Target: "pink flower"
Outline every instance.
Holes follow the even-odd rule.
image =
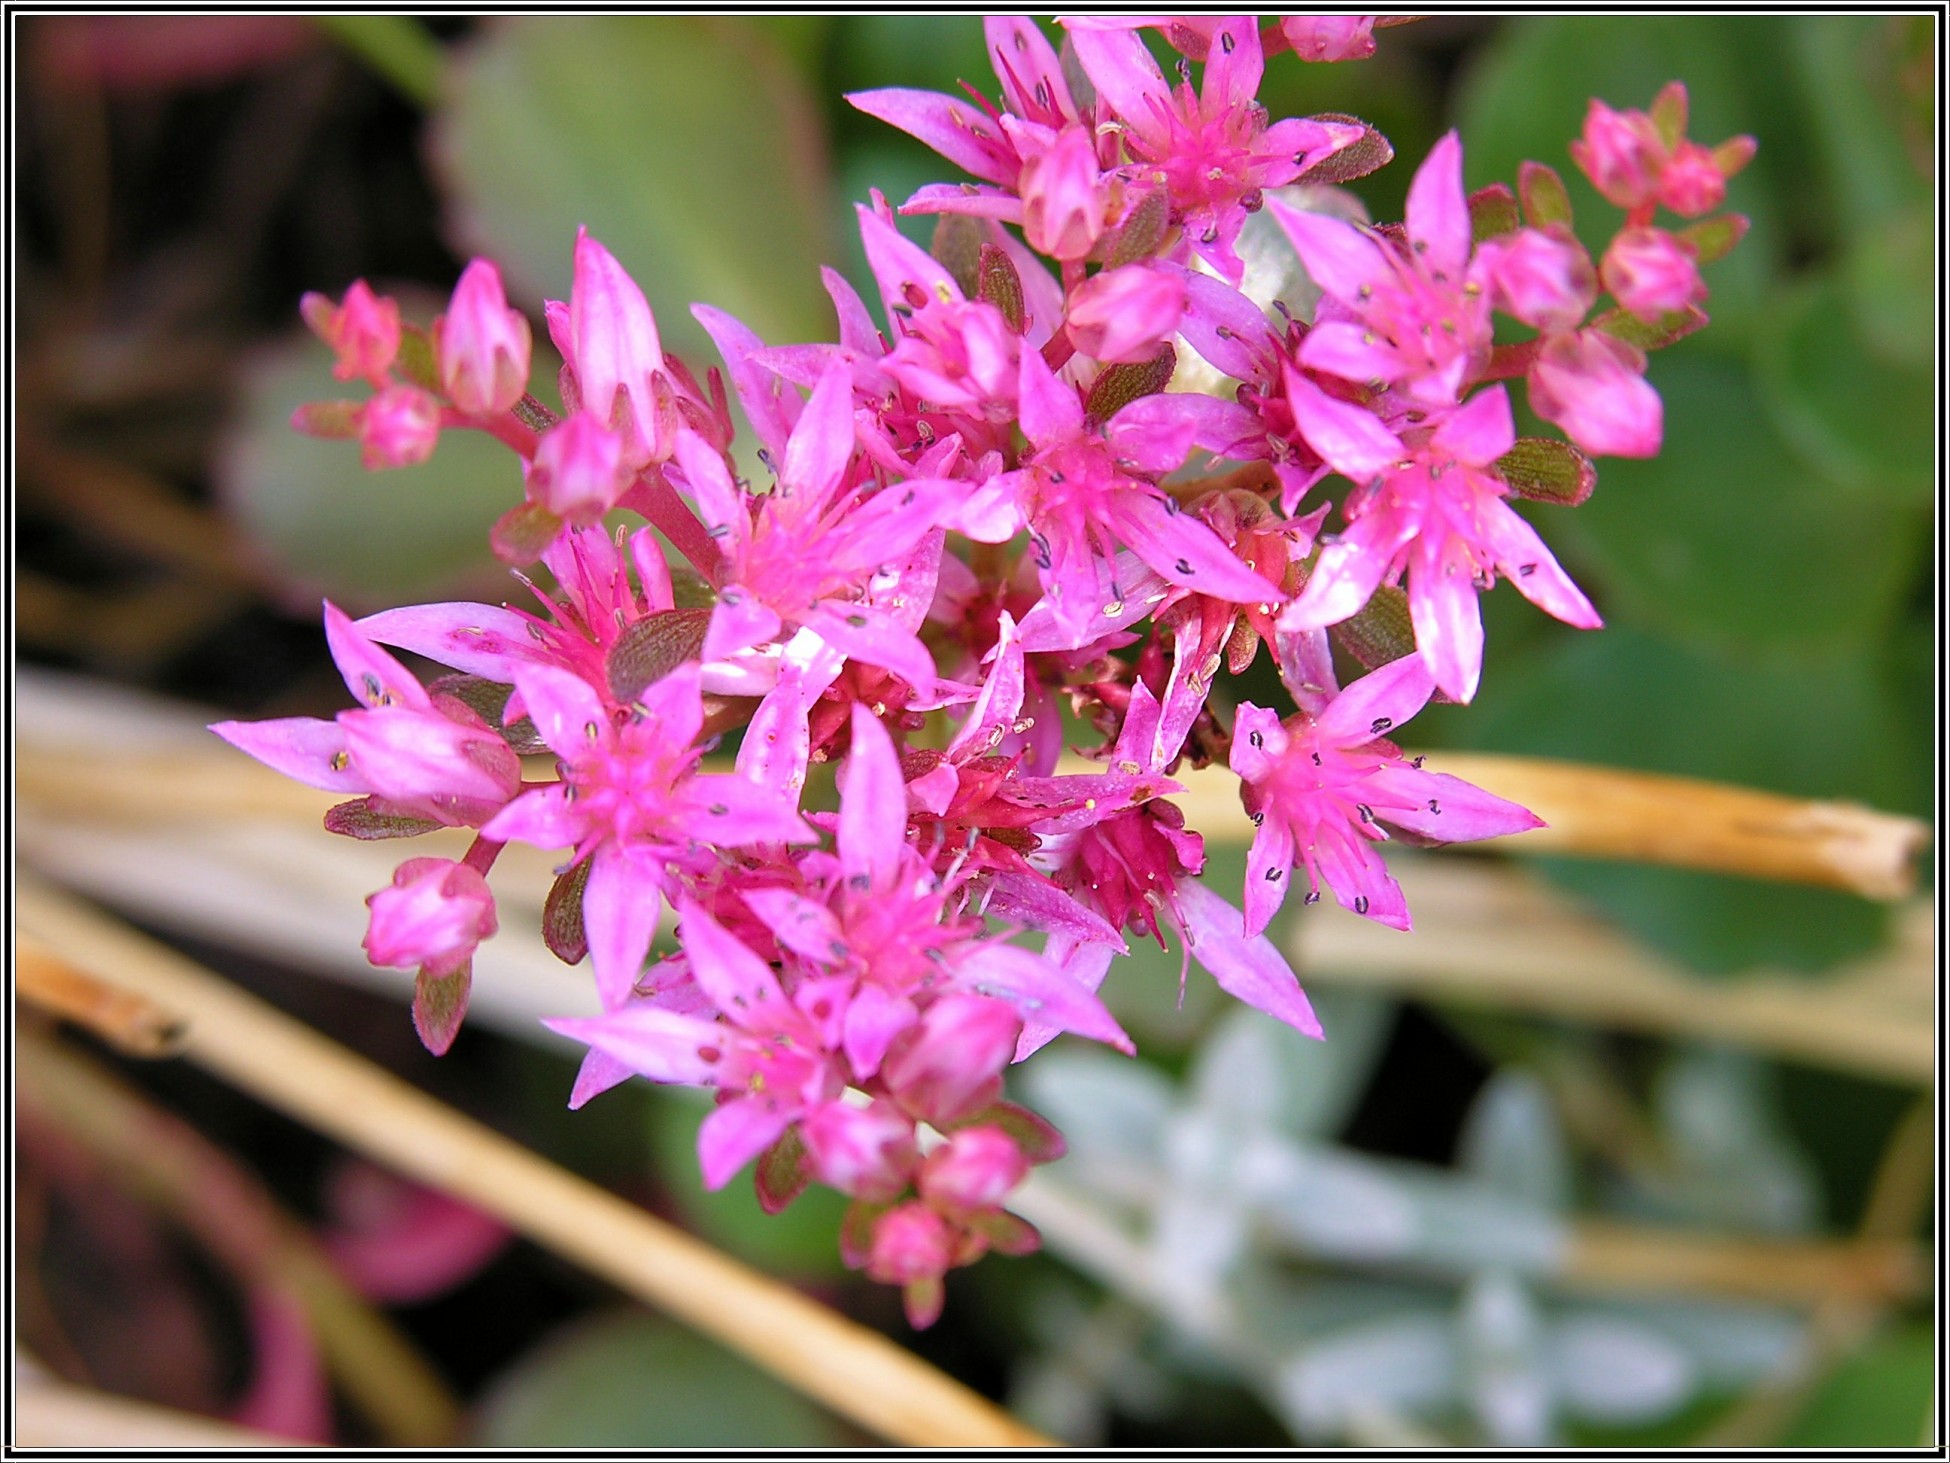
[[[1487,279],[1494,307],[1539,330],[1549,332],[1576,329],[1596,300],[1598,280],[1587,251],[1568,231],[1525,228],[1508,235],[1488,240],[1478,247],[1472,269],[1475,277]]]
[[[657,385],[665,365],[654,317],[641,290],[610,252],[582,228],[577,235],[573,289],[569,303],[545,302],[549,332],[573,378],[575,402],[625,435],[627,465],[634,468],[668,457],[675,421],[660,409]]]
[[[1661,173],[1659,201],[1669,209],[1686,217],[1697,217],[1718,208],[1725,199],[1726,179],[1740,170],[1754,154],[1756,147],[1753,138],[1741,136],[1710,150],[1697,143],[1682,141]]]
[[[1508,487],[1490,470],[1516,441],[1507,395],[1501,385],[1481,391],[1412,449],[1364,410],[1331,398],[1296,373],[1289,378],[1289,396],[1309,441],[1336,470],[1360,484],[1344,505],[1348,529],[1322,551],[1307,584],[1279,619],[1282,631],[1311,630],[1338,623],[1364,607],[1377,585],[1407,571],[1410,613],[1422,659],[1443,692],[1460,701],[1473,699],[1480,675],[1483,640],[1477,592],[1501,570],[1530,601],[1567,623],[1593,629],[1602,622],[1529,525],[1507,505]]]
[[[1314,324],[1301,345],[1298,359],[1303,366],[1364,385],[1376,381],[1396,388],[1424,407],[1451,407],[1487,362],[1491,344],[1490,304],[1470,282],[1471,225],[1462,183],[1462,149],[1453,131],[1438,142],[1414,177],[1406,204],[1405,247],[1329,215],[1297,211],[1275,201],[1272,209],[1324,296]]]
[[[343,612],[327,601],[324,610],[325,630],[335,661],[361,708],[340,713],[334,721],[300,718],[214,724],[210,729],[261,762],[303,783],[326,790],[377,796],[400,815],[430,819],[448,826],[480,826],[513,798],[520,785],[520,763],[503,739],[463,703],[450,696],[432,695],[395,659],[378,648]]]
[[[916,1024],[896,1041],[882,1068],[883,1081],[904,1108],[916,1117],[940,1126],[980,1111],[1001,1095],[1001,1072],[1014,1055],[1023,1023],[1014,1008],[1005,1001],[982,995],[947,994],[934,1001]]]
[[[630,484],[633,475],[623,465],[624,435],[608,427],[587,409],[572,413],[541,436],[534,458],[525,471],[528,498],[566,522],[578,525],[592,525],[611,509]]]
[[[1580,447],[1591,454],[1646,458],[1657,455],[1662,441],[1663,407],[1657,392],[1644,380],[1646,361],[1642,351],[1605,331],[1592,329],[1546,338],[1527,375],[1530,406],[1541,417],[1560,427]]]
[[[527,390],[532,336],[526,317],[508,307],[499,271],[491,261],[477,258],[469,263],[458,281],[447,312],[436,324],[435,337],[441,380],[449,399],[462,411],[483,416],[509,411]]]
[[[1195,93],[1188,79],[1171,88],[1139,38],[1127,30],[1071,25],[1068,32],[1078,62],[1097,90],[1099,100],[1123,124],[1122,143],[1135,164],[1132,178],[1162,177],[1174,218],[1181,218],[1187,247],[1236,285],[1244,266],[1232,249],[1247,215],[1261,206],[1264,190],[1284,185],[1365,135],[1359,124],[1298,118],[1272,123],[1255,97],[1264,69],[1258,31],[1248,18],[1227,16],[1212,26],[1201,90]]]
[[[924,1329],[937,1320],[943,1303],[942,1277],[957,1261],[957,1237],[947,1221],[924,1203],[911,1201],[887,1211],[874,1222],[871,1245],[866,1265],[868,1275],[877,1282],[902,1285],[908,1321],[917,1329]]]
[[[397,385],[384,388],[360,407],[356,415],[357,432],[362,445],[361,464],[370,470],[408,466],[427,460],[436,448],[440,430],[440,404],[432,394],[411,385]]]
[[[1274,711],[1242,702],[1235,722],[1230,764],[1246,785],[1241,794],[1258,827],[1250,850],[1244,890],[1246,932],[1255,936],[1264,930],[1286,896],[1288,869],[1302,866],[1308,877],[1307,903],[1316,902],[1323,882],[1345,908],[1394,928],[1409,929],[1410,916],[1399,887],[1373,848],[1387,837],[1384,822],[1428,840],[1450,842],[1498,836],[1543,826],[1534,814],[1451,776],[1421,770],[1421,759],[1407,760],[1387,735],[1416,715],[1436,687],[1419,657],[1409,656],[1374,671],[1335,696],[1316,717],[1302,710],[1283,722]]]
[[[635,705],[614,711],[597,691],[575,674],[542,663],[513,668],[521,703],[549,747],[558,753],[563,780],[525,791],[482,830],[496,841],[522,841],[544,848],[575,848],[575,861],[592,860],[582,911],[597,982],[611,1004],[620,1003],[637,980],[654,931],[660,902],[675,895],[679,873],[705,871],[716,861],[712,849],[811,840],[812,834],[789,801],[735,774],[695,774],[702,717],[698,666],[681,666],[641,692]]]
[[[1704,300],[1708,294],[1693,253],[1681,240],[1659,228],[1626,228],[1613,239],[1600,264],[1600,275],[1606,289],[1634,316],[1651,324],[1664,315]]]
[[[470,865],[440,858],[413,858],[401,864],[394,874],[392,884],[368,897],[371,919],[364,946],[373,965],[424,969],[430,976],[448,976],[470,960],[479,943],[495,934],[497,927],[494,898],[483,876]]]
[[[1741,170],[1756,152],[1753,138],[1739,135],[1711,150],[1686,138],[1688,100],[1684,84],[1676,81],[1663,88],[1649,110],[1617,112],[1594,98],[1589,105],[1582,137],[1569,146],[1573,158],[1610,203],[1635,211],[1635,222],[1648,222],[1655,203],[1686,216],[1698,216],[1719,207],[1725,196],[1725,180]]]
[[[363,279],[353,282],[340,305],[335,307],[327,297],[316,292],[304,294],[299,309],[308,326],[338,355],[333,374],[340,380],[364,379],[377,388],[385,385],[387,372],[397,354],[401,338],[399,308],[393,298],[376,296]]]
[[[1098,273],[1078,286],[1069,296],[1067,331],[1080,352],[1105,362],[1137,362],[1151,359],[1165,340],[1175,333],[1187,305],[1186,289],[1182,276],[1138,262]]]

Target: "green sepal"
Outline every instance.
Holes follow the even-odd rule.
[[[1330,628],[1330,638],[1369,670],[1377,669],[1416,651],[1416,644],[1405,592],[1398,587],[1384,585],[1377,588],[1365,607],[1348,619]]]
[[[646,689],[677,668],[699,658],[712,612],[702,607],[655,612],[627,626],[612,645],[606,657],[605,669],[613,699],[624,704],[636,701]]]
[[[1643,351],[1651,351],[1666,348],[1705,326],[1709,318],[1697,306],[1689,304],[1679,311],[1669,312],[1656,322],[1644,322],[1623,309],[1611,309],[1590,321],[1591,328],[1599,329]]]
[[[435,976],[423,967],[416,977],[412,1009],[412,1017],[415,1028],[427,1050],[436,1056],[444,1055],[452,1045],[464,1018],[471,990],[471,959],[452,972]]]
[[[808,1186],[811,1176],[809,1157],[798,1126],[794,1125],[760,1155],[754,1175],[755,1192],[760,1207],[769,1215],[776,1215],[788,1207]]]
[[[1473,244],[1515,232],[1522,223],[1516,196],[1507,184],[1493,183],[1469,195],[1468,202]]]
[[[437,394],[444,394],[431,334],[420,327],[410,324],[402,324],[399,349],[392,366],[412,384]]]
[[[1176,369],[1176,349],[1167,341],[1152,358],[1142,362],[1113,364],[1106,367],[1092,384],[1085,402],[1086,413],[1092,421],[1102,422],[1133,401],[1164,391]]]
[[[979,253],[977,272],[977,297],[997,307],[1013,332],[1020,334],[1027,328],[1027,312],[1021,279],[1013,262],[1005,251],[991,243],[982,243]]]
[[[347,400],[305,402],[293,412],[290,422],[293,429],[308,436],[326,439],[349,439],[358,436],[358,415],[362,403]]]
[[[568,966],[578,964],[589,952],[583,916],[583,897],[592,861],[584,858],[555,879],[545,899],[541,928],[545,946]]]
[[[1337,185],[1368,176],[1393,160],[1394,150],[1388,139],[1364,120],[1348,114],[1322,113],[1309,118],[1314,122],[1361,126],[1364,135],[1352,144],[1322,159],[1298,177],[1299,183]]]
[[[939,215],[929,252],[952,276],[966,299],[975,299],[978,293],[980,256],[985,240],[981,224],[975,218],[958,214]]]
[[[1568,443],[1551,438],[1519,437],[1510,452],[1497,460],[1495,467],[1504,482],[1521,498],[1573,507],[1587,500],[1596,486],[1597,473],[1589,457]]]
[[[1520,165],[1518,177],[1518,194],[1525,219],[1531,227],[1542,229],[1554,224],[1570,227],[1573,215],[1570,197],[1560,175],[1548,165],[1526,160]]]
[[[417,836],[438,830],[442,825],[437,821],[390,810],[390,805],[375,797],[369,795],[332,806],[324,815],[323,825],[327,831],[363,841],[372,841]]]

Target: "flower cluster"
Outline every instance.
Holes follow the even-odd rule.
[[[1585,627],[1599,616],[1509,500],[1587,495],[1591,453],[1650,453],[1660,430],[1642,353],[1700,321],[1697,262],[1738,238],[1737,220],[1660,233],[1651,210],[1707,211],[1750,144],[1705,151],[1683,139],[1683,93],[1667,91],[1649,115],[1594,109],[1574,156],[1629,218],[1596,269],[1573,234],[1558,175],[1531,163],[1519,186],[1464,193],[1462,144],[1446,136],[1416,172],[1402,225],[1355,225],[1359,205],[1325,191],[1389,159],[1386,141],[1348,116],[1273,120],[1255,97],[1269,53],[1332,61],[1371,54],[1375,17],[1139,17],[1074,19],[1059,50],[1027,19],[986,22],[1000,100],[874,90],[852,103],[924,140],[974,179],[925,187],[898,211],[938,216],[932,250],[910,241],[878,194],[857,220],[881,310],[828,269],[836,340],[774,346],[719,309],[693,307],[724,360],[701,379],[663,348],[646,295],[596,238],[578,235],[571,299],[546,304],[547,333],[562,357],[559,413],[529,395],[530,332],[487,260],[470,263],[445,315],[421,332],[360,282],[339,303],[308,296],[303,313],[371,399],[305,407],[300,428],[359,439],[369,467],[419,460],[444,428],[489,430],[520,456],[525,493],[492,533],[501,558],[547,569],[535,609],[452,602],[325,622],[357,707],[334,719],[220,724],[221,736],[292,777],[348,795],[327,826],[359,838],[472,828],[464,859],[411,858],[371,901],[370,957],[419,972],[414,1014],[429,1047],[445,1049],[462,1019],[473,952],[497,925],[486,874],[510,840],[564,853],[543,934],[565,961],[588,960],[603,1014],[549,1023],[587,1048],[574,1105],[633,1075],[715,1090],[698,1155],[713,1188],[755,1161],[759,1196],[777,1209],[814,1179],[853,1198],[840,1244],[849,1262],[902,1289],[915,1325],[937,1314],[948,1269],[1037,1242],[1005,1204],[1031,1167],[1061,1154],[1057,1133],[1001,1096],[1004,1070],[1061,1032],[1130,1049],[1097,991],[1129,935],[1178,942],[1226,991],[1313,1036],[1320,1028],[1268,929],[1292,882],[1404,931],[1410,915],[1374,844],[1487,838],[1538,826],[1532,814],[1408,757],[1392,738],[1436,694],[1467,702],[1481,675],[1479,596],[1501,575],[1552,616]],[[1256,832],[1238,900],[1202,884],[1203,843],[1172,799],[1180,764],[1229,764]],[[1319,292],[1309,310],[1242,294],[1241,227],[1268,208]],[[1266,646],[1294,707],[1230,704],[1218,685]],[[1504,380],[1516,378],[1571,441],[1517,438]],[[1171,388],[1190,353],[1230,379],[1224,396]],[[1146,27],[1183,53],[1173,80],[1152,59]],[[451,668],[424,685],[383,646]],[[1496,344],[1495,311],[1538,333],[1520,345]],[[756,443],[734,444],[733,393]],[[1588,320],[1602,284],[1619,308]],[[619,507],[646,526],[606,529]]]

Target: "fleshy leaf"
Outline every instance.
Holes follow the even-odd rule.
[[[1469,195],[1468,203],[1472,230],[1472,242],[1479,243],[1486,239],[1515,232],[1522,223],[1515,194],[1506,184],[1493,183]]]
[[[953,1128],[980,1126],[998,1127],[1008,1135],[1032,1164],[1048,1163],[1063,1158],[1068,1146],[1062,1135],[1053,1124],[1035,1112],[1008,1101],[1000,1101],[952,1125]]]
[[[412,1010],[414,1026],[426,1048],[436,1056],[444,1055],[456,1037],[466,1011],[471,987],[471,960],[452,973],[441,976],[431,976],[423,969],[416,978]]]
[[[1102,422],[1135,400],[1162,392],[1171,380],[1176,368],[1177,359],[1174,347],[1167,341],[1149,361],[1114,364],[1106,367],[1092,384],[1085,400],[1085,410],[1092,420]]]
[[[1561,176],[1547,164],[1525,161],[1519,169],[1518,193],[1525,219],[1531,227],[1541,229],[1553,224],[1560,224],[1568,228],[1572,222],[1572,205]]]
[[[379,798],[367,796],[336,805],[327,811],[323,821],[327,831],[366,841],[416,836],[437,830],[441,825],[435,821],[393,811]]]
[[[1389,163],[1394,157],[1393,145],[1374,127],[1358,117],[1339,113],[1321,113],[1309,119],[1318,123],[1357,126],[1364,130],[1361,138],[1323,158],[1302,174],[1297,181],[1308,184],[1341,184],[1367,176]]]
[[[1026,328],[1027,318],[1022,281],[1008,254],[992,243],[983,243],[979,250],[977,274],[977,297],[999,309],[1012,330],[1020,334]]]
[[[1572,506],[1585,502],[1594,490],[1597,478],[1596,471],[1589,458],[1568,443],[1549,438],[1521,437],[1509,453],[1496,460],[1495,470],[1518,497]]]
[[[944,213],[938,217],[930,249],[931,254],[947,269],[967,298],[976,298],[980,285],[979,269],[986,244],[984,226],[977,220],[964,214]]]
[[[797,1125],[789,1129],[759,1157],[755,1174],[755,1191],[761,1208],[769,1215],[778,1214],[788,1207],[808,1186],[811,1176],[805,1146]]]
[[[613,698],[622,704],[636,701],[643,691],[679,666],[699,658],[712,611],[701,609],[675,609],[648,615],[627,627],[612,645],[606,659],[606,672]]]
[[[535,562],[563,528],[563,520],[539,504],[524,500],[498,518],[490,530],[490,542],[496,558],[511,566],[521,567]]]
[[[531,718],[525,716],[505,725],[503,719],[508,699],[513,690],[512,685],[473,675],[458,674],[439,678],[427,686],[430,696],[449,695],[461,701],[495,729],[518,755],[542,755],[549,750],[537,731]]]
[[[1384,585],[1376,589],[1364,608],[1351,617],[1330,627],[1328,632],[1337,644],[1371,671],[1415,652],[1416,644],[1406,594],[1399,587]]]
[[[1650,351],[1667,348],[1708,324],[1707,315],[1695,305],[1688,305],[1684,309],[1667,313],[1655,322],[1647,324],[1621,309],[1611,309],[1594,318],[1590,323],[1593,328],[1600,329],[1641,350]]]
[[[586,858],[555,879],[545,900],[542,923],[542,934],[547,948],[568,965],[578,964],[588,953],[588,940],[583,919],[583,895],[591,863]]]

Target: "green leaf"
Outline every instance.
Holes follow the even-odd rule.
[[[1892,696],[1867,658],[1849,647],[1823,654],[1713,655],[1616,624],[1598,634],[1566,634],[1546,652],[1490,673],[1468,716],[1454,719],[1453,730],[1475,747],[1716,779],[1803,796],[1849,798],[1888,808],[1902,795],[1904,765],[1924,754],[1907,736]],[[1817,970],[1874,947],[1887,925],[1884,907],[1838,891],[1605,861],[1539,859],[1550,877],[1670,957],[1703,973],[1764,967]]]
[[[238,413],[221,449],[220,492],[227,512],[249,541],[272,594],[309,615],[324,594],[354,612],[416,600],[500,596],[507,580],[487,549],[490,524],[522,494],[518,460],[506,448],[481,432],[445,431],[431,459],[415,466],[371,472],[361,469],[357,445],[305,436],[290,425],[293,412],[305,402],[335,399],[345,387],[332,377],[330,353],[305,331],[251,360]]]
[[[842,1426],[814,1405],[746,1361],[660,1318],[634,1311],[598,1315],[553,1333],[490,1385],[473,1442],[494,1449],[595,1448],[832,1448],[850,1440]]]
[[[1778,1444],[1785,1448],[1913,1448],[1932,1440],[1927,1431],[1933,1404],[1933,1387],[1937,1379],[1932,1328],[1927,1324],[1910,1324],[1878,1337],[1840,1364]]]
[[[1611,618],[1640,624],[1712,648],[1834,646],[1883,634],[1891,623],[1923,550],[1914,515],[1899,504],[1851,491],[1808,467],[1771,429],[1754,381],[1738,364],[1683,350],[1653,362],[1650,375],[1665,403],[1666,441],[1657,460],[1606,460],[1599,492],[1552,527],[1552,538],[1593,569],[1599,607]]]
[[[1808,460],[1867,499],[1894,500],[1921,506],[1929,502],[1935,486],[1935,392],[1930,369],[1892,364],[1867,349],[1858,334],[1846,286],[1838,277],[1810,279],[1782,301],[1762,329],[1757,344],[1758,375],[1773,424]],[[1912,300],[1915,314],[1927,314],[1928,287]]]
[[[714,359],[707,339],[687,311],[692,302],[709,302],[738,316],[769,341],[813,340],[828,327],[816,266],[826,255],[826,169],[821,119],[799,73],[758,28],[732,18],[553,16],[499,20],[451,69],[452,101],[436,121],[432,149],[452,202],[450,221],[458,244],[496,257],[515,290],[529,297],[569,298],[575,228],[585,224],[633,275],[651,301],[666,347],[702,360]]]

